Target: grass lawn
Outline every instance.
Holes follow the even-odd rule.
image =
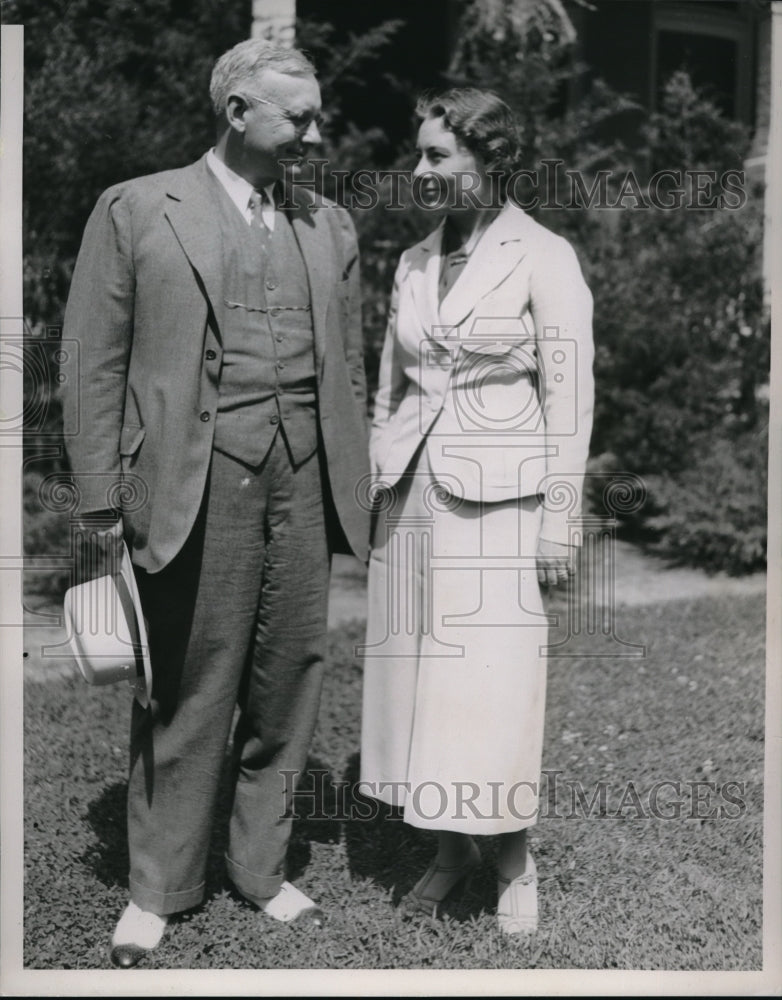
[[[494,840],[481,840],[485,864],[466,895],[449,906],[443,920],[398,921],[391,900],[411,886],[432,857],[435,835],[406,827],[387,811],[368,821],[344,820],[345,809],[367,804],[350,798],[349,782],[358,775],[361,675],[352,647],[364,638],[359,622],[330,633],[329,672],[310,767],[321,773],[314,817],[312,797],[301,796],[288,874],[329,912],[325,929],[301,931],[262,918],[228,886],[222,858],[226,837],[225,800],[215,829],[205,905],[180,917],[144,967],[178,969],[321,968],[755,970],[761,968],[764,643],[764,601],[752,596],[660,603],[617,611],[617,634],[647,647],[644,659],[593,656],[594,644],[582,636],[567,647],[576,657],[550,660],[544,759],[547,792],[541,798],[543,815],[530,836],[539,871],[540,931],[528,940],[504,939],[495,927]],[[107,939],[127,897],[127,854],[124,824],[130,691],[126,685],[92,689],[76,678],[25,683],[25,967],[32,969],[92,969],[108,967]]]

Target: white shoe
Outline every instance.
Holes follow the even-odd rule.
[[[538,923],[537,872],[534,860],[528,850],[524,873],[513,880],[498,878],[498,902],[497,913],[500,930],[507,935],[517,935],[534,933],[537,929]]]
[[[261,906],[262,911],[271,917],[279,921],[289,923],[301,917],[305,918],[315,926],[322,926],[325,919],[323,912],[316,903],[289,882],[284,881],[277,895]]]
[[[122,914],[113,934],[112,941],[111,959],[114,964],[122,968],[130,968],[136,965],[146,953],[156,948],[162,938],[168,923],[168,917],[141,910],[132,900]]]

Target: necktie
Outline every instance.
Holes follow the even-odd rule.
[[[269,201],[265,191],[260,191],[254,190],[250,196],[249,201],[249,206],[251,214],[251,227],[261,230],[264,235],[268,235],[270,228],[267,217],[273,211],[273,207]]]

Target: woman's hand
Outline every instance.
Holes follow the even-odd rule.
[[[540,584],[550,587],[555,587],[568,581],[576,573],[576,565],[577,547],[550,541],[540,538],[538,542],[536,557],[538,579]]]

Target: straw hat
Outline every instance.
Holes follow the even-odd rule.
[[[119,571],[112,575],[104,575],[69,588],[64,597],[64,621],[71,651],[84,678],[90,684],[103,685],[127,679],[142,706],[147,707],[151,695],[152,679],[145,620],[127,546],[124,541]]]

